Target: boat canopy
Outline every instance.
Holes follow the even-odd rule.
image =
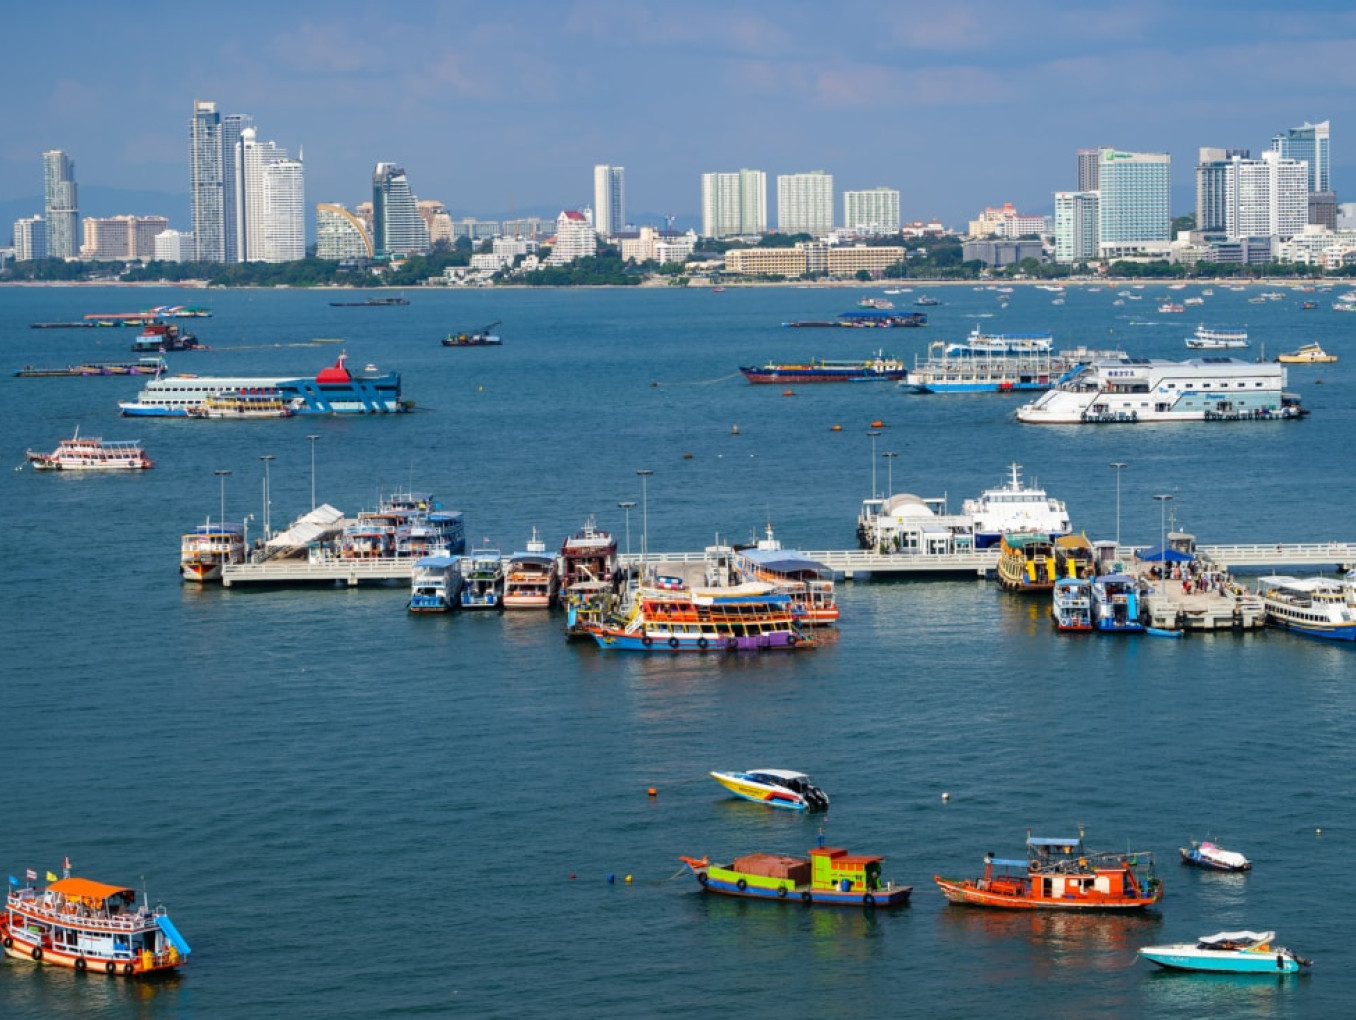
[[[110,885],[79,877],[69,877],[48,884],[47,890],[57,892],[67,897],[78,897],[94,900],[102,900],[121,895],[131,898],[135,896],[134,890],[124,886]]]
[[[757,768],[748,770],[746,775],[753,776],[765,776],[785,780],[807,780],[811,777],[806,774],[798,771],[770,768]]]
[[[434,570],[443,569],[450,567],[459,561],[460,557],[440,554],[421,557],[415,564],[416,567]]]
[[[1008,868],[1027,869],[1030,865],[1030,860],[1022,859],[986,858],[985,863],[1000,867]]]
[[[1276,937],[1275,932],[1236,931],[1238,932],[1222,932],[1209,936],[1201,937],[1198,941],[1202,946],[1207,946],[1225,943],[1240,944],[1264,944],[1273,941]]]
[[[1096,582],[1103,584],[1110,583],[1131,584],[1135,583],[1136,578],[1131,575],[1123,573],[1115,573],[1113,574],[1101,575],[1096,578]]]
[[[741,555],[753,563],[768,570],[783,573],[804,570],[829,570],[826,566],[794,551],[755,548],[740,550]]]
[[[1141,550],[1137,553],[1137,558],[1142,561],[1153,562],[1189,562],[1195,558],[1192,554],[1182,552],[1172,548],[1152,547],[1147,549]]]
[[[1057,849],[1067,853],[1080,852],[1083,839],[1074,837],[1058,838],[1036,837],[1028,837],[1027,842],[1028,846],[1050,849]]]

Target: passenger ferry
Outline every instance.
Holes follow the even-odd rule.
[[[457,605],[462,583],[459,567],[460,557],[448,555],[423,556],[415,562],[411,577],[411,594],[407,607],[412,613],[441,613],[450,611]]]
[[[624,618],[588,628],[601,648],[617,650],[690,652],[694,651],[787,649],[814,642],[812,636],[803,631],[790,596],[779,592],[771,584],[749,583],[728,587],[690,589],[678,578],[658,577],[652,583],[639,585],[629,611]]]
[[[462,562],[463,586],[460,595],[460,608],[469,610],[500,609],[502,605],[505,572],[502,555],[498,549],[480,548],[464,557]]]
[[[596,527],[594,516],[589,516],[582,527],[563,542],[560,552],[560,583],[558,597],[563,607],[568,608],[569,591],[577,585],[597,583],[614,591],[620,576],[616,538],[609,533]]]
[[[288,417],[296,412],[284,399],[282,392],[275,388],[249,387],[208,396],[199,406],[188,408],[189,417],[235,420]]]
[[[180,573],[185,581],[202,583],[221,580],[223,565],[234,565],[244,561],[246,551],[242,525],[233,523],[213,523],[209,521],[181,537]]]
[[[790,595],[804,625],[833,625],[839,619],[840,613],[836,600],[832,570],[799,552],[784,550],[774,535],[770,521],[766,527],[766,537],[758,541],[754,547],[736,547],[734,551],[734,567],[743,580],[773,584],[777,590]]]
[[[1049,535],[1037,532],[1013,532],[1001,536],[997,575],[999,585],[1008,590],[1022,592],[1049,591],[1055,587],[1058,577],[1053,543]]]
[[[524,552],[515,552],[509,559],[505,574],[502,604],[505,609],[549,609],[557,594],[558,568],[556,557],[546,554],[546,549],[535,528]]]
[[[1141,619],[1142,608],[1140,585],[1136,578],[1127,574],[1109,574],[1096,577],[1092,585],[1093,624],[1097,630],[1105,632],[1140,633],[1146,629]]]
[[[72,438],[60,441],[56,450],[48,453],[27,449],[26,457],[36,470],[95,471],[145,470],[154,466],[137,440],[105,441],[100,438],[79,438],[78,426]]]
[[[1054,424],[1266,420],[1298,419],[1306,413],[1300,406],[1299,398],[1284,392],[1287,376],[1283,366],[1255,363],[1229,357],[1205,357],[1178,362],[1144,358],[1102,359],[1082,367],[1036,401],[1018,408],[1016,418],[1023,423]]]
[[[1052,621],[1059,631],[1089,631],[1093,630],[1092,617],[1091,582],[1085,578],[1065,577],[1058,579],[1053,590],[1051,613]]]
[[[1052,333],[1041,333],[1005,334],[1001,333],[987,334],[975,327],[963,343],[954,343],[946,345],[944,353],[949,356],[995,355],[1008,357],[1047,354],[1051,352],[1053,341]]]
[[[32,886],[10,888],[4,913],[0,915],[0,940],[7,955],[40,963],[120,977],[139,976],[173,969],[183,964],[192,950],[162,908],[138,904],[135,889],[71,876],[67,867],[59,880],[49,872],[47,888],[40,890]],[[30,882],[36,880],[36,872],[28,872]]]
[[[1198,326],[1193,336],[1183,340],[1187,347],[1195,349],[1214,349],[1247,348],[1251,345],[1246,330],[1212,330],[1203,325]]]
[[[1010,466],[1010,478],[1005,485],[983,491],[979,498],[963,501],[962,513],[972,518],[976,548],[988,548],[998,543],[1002,534],[1009,532],[1040,532],[1050,538],[1068,534],[1071,529],[1069,516],[1064,502],[1049,497],[1045,490],[1034,485],[1023,485],[1020,474],[1021,465],[1013,462]]]
[[[767,363],[761,367],[741,365],[740,370],[751,384],[852,382],[873,381],[899,381],[909,374],[904,362],[878,351],[874,357],[861,360],[842,360],[816,359],[802,363]]]
[[[1299,579],[1294,577],[1273,575],[1259,578],[1257,593],[1263,604],[1268,623],[1308,636],[1331,640],[1356,641],[1356,610],[1348,604],[1342,583],[1322,578]]]
[[[187,417],[210,398],[252,389],[276,391],[279,399],[297,414],[368,414],[399,413],[409,410],[409,405],[401,399],[401,379],[398,373],[379,375],[353,375],[346,366],[346,356],[341,353],[335,365],[323,369],[314,377],[222,377],[186,376],[162,377],[148,382],[135,401],[119,403],[124,416],[168,416]]]

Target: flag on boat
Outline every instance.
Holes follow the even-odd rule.
[[[49,882],[54,882],[58,880],[58,876],[50,871],[46,871],[46,880]]]
[[[11,886],[17,887],[19,884],[19,880],[13,875],[8,875],[8,881]]]
[[[71,866],[69,861],[69,857],[65,856],[63,859],[63,868],[65,871],[69,871]]]
[[[32,881],[36,881],[38,877],[36,872],[32,869],[26,869],[26,876],[27,880]]]

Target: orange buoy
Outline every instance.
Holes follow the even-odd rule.
[[[740,433],[739,426],[736,424],[731,427],[731,435],[739,435]]]
[[[841,432],[842,428],[841,424],[835,424],[831,426],[831,430],[837,432]]]
[[[881,428],[885,427],[884,422],[880,420],[876,420],[871,423],[871,427],[876,428]]]
[[[652,798],[657,796],[657,789],[652,786],[648,788],[648,796],[652,797]]]
[[[782,395],[788,397],[794,395],[794,391],[789,389],[784,391]]]

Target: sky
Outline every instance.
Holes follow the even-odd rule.
[[[625,166],[627,218],[672,214],[692,222],[700,215],[700,174],[753,167],[769,174],[769,219],[775,223],[775,176],[821,169],[834,175],[837,213],[845,190],[887,186],[901,191],[901,215],[962,226],[985,206],[1012,202],[1022,211],[1049,211],[1054,191],[1076,187],[1076,149],[1101,146],[1171,154],[1178,195],[1188,195],[1198,146],[1267,148],[1272,135],[1308,121],[1331,120],[1334,185],[1356,194],[1356,4],[1327,2],[1026,0],[818,0],[681,0],[477,0],[283,0],[201,4],[155,0],[53,1],[5,6],[0,145],[0,202],[42,195],[41,152],[59,147],[75,161],[78,186],[183,194],[188,191],[188,126],[194,100],[214,100],[221,112],[252,114],[260,136],[305,157],[307,204],[370,200],[370,174],[378,160],[402,165],[418,198],[441,200],[454,215],[496,218],[591,205],[594,164]],[[130,207],[116,211],[149,216],[166,210]]]

